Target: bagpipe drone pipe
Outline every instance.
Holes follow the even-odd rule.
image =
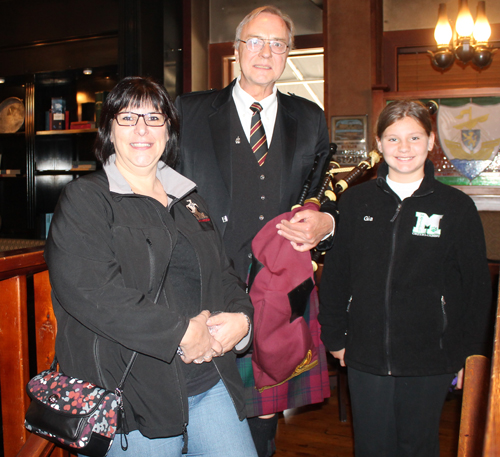
[[[254,316],[254,335],[252,363],[256,388],[260,391],[279,385],[313,368],[318,364],[319,328],[317,321],[318,307],[317,292],[315,288],[314,273],[317,263],[318,251],[308,252],[297,252],[288,240],[277,234],[276,225],[283,220],[290,220],[296,213],[308,209],[319,212],[321,206],[329,202],[335,202],[340,194],[351,184],[377,163],[381,159],[377,151],[371,151],[368,159],[361,162],[355,167],[343,168],[336,162],[328,160],[324,172],[324,176],[312,198],[306,198],[310,193],[310,186],[317,169],[319,157],[315,160],[314,165],[305,182],[298,203],[290,212],[280,215],[267,223],[252,241],[253,260],[249,278],[249,294],[255,309]],[[333,176],[336,174],[349,172],[343,179],[334,184]],[[314,337],[311,334],[310,322],[315,322],[317,326]],[[328,203],[330,207],[336,204]],[[332,148],[332,155],[336,148]]]

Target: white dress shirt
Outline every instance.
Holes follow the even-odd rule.
[[[277,113],[278,106],[277,97],[277,87],[274,85],[272,94],[262,100],[257,102],[254,98],[242,89],[240,83],[241,75],[234,85],[232,94],[242,126],[248,141],[250,142],[251,119],[254,112],[249,107],[255,102],[259,103],[263,108],[260,113],[267,140],[268,147],[270,146],[273,134]]]

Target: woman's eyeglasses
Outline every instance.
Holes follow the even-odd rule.
[[[151,113],[141,114],[130,112],[121,112],[114,115],[114,117],[118,125],[123,126],[134,126],[137,124],[140,117],[143,117],[144,121],[147,126],[154,127],[159,127],[164,126],[167,120],[167,116],[161,113]]]

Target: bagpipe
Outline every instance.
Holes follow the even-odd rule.
[[[311,252],[300,252],[295,250],[287,239],[277,234],[276,225],[283,220],[290,220],[297,212],[309,209],[317,211],[328,202],[335,202],[340,194],[381,159],[377,151],[370,152],[367,159],[362,161],[355,167],[343,168],[331,158],[337,146],[334,146],[322,174],[324,175],[312,197],[307,199],[320,159],[318,155],[315,159],[314,164],[304,184],[297,203],[290,212],[278,216],[267,223],[252,241],[253,260],[249,278],[249,294],[255,309],[254,316],[254,335],[252,363],[256,388],[260,391],[283,384],[292,378],[314,368],[318,363],[319,327],[314,342],[309,325],[311,320],[317,321],[317,305],[314,310],[309,309],[311,294],[315,294],[317,303],[314,275],[320,253],[316,249]],[[347,172],[346,176],[334,184],[334,175]]]

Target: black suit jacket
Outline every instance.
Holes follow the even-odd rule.
[[[245,205],[244,201],[232,203],[231,196],[232,183],[231,142],[236,140],[230,137],[230,116],[234,81],[222,90],[190,93],[177,97],[176,104],[181,120],[180,146],[181,152],[177,170],[195,182],[200,194],[208,203],[213,220],[223,235],[225,228],[224,218],[231,219],[231,210],[234,204]],[[310,188],[315,189],[321,179],[321,171],[327,159],[329,151],[329,140],[324,113],[317,105],[301,97],[283,94],[278,91],[278,109],[276,123],[281,122],[283,135],[282,170],[279,199],[280,203],[280,213],[288,212],[297,201],[305,181],[312,167],[316,154],[320,154],[320,162]]]

